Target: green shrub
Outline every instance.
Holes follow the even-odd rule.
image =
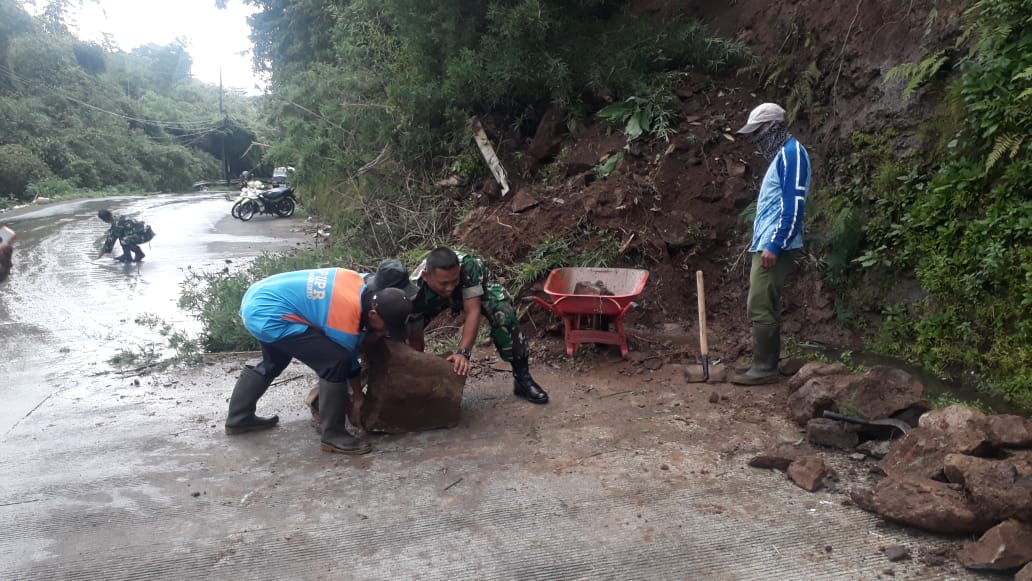
[[[644,135],[648,135],[667,140],[675,132],[673,126],[674,115],[670,107],[671,98],[667,92],[661,93],[657,92],[647,97],[629,97],[624,101],[612,104],[598,111],[597,115],[612,124],[621,127],[629,144]]]
[[[67,179],[58,179],[53,178],[31,183],[26,189],[26,193],[28,197],[33,198],[37,196],[52,198],[65,197],[74,194],[77,190],[76,186]]]
[[[0,145],[0,195],[12,196],[21,200],[27,200],[33,197],[28,191],[29,184],[46,178],[50,176],[50,171],[46,164],[30,150],[22,145],[12,144]]]
[[[916,158],[898,154],[899,138],[887,135],[853,135],[852,151],[835,161],[834,174],[845,177],[829,187],[832,203],[856,208],[864,240],[848,270],[838,272],[837,287],[855,300],[859,297],[860,280],[885,286],[872,303],[876,305],[901,278],[913,278],[921,289],[886,309],[872,343],[880,350],[902,356],[947,379],[963,373],[989,392],[1032,406],[1032,236],[1032,201],[1026,193],[1032,180],[1032,141],[1024,137],[1032,133],[1032,94],[1027,85],[1032,76],[1032,23],[1028,0],[980,0],[971,4],[964,32],[954,51],[957,75],[945,80],[944,91],[931,94],[943,101],[917,137],[941,139]],[[922,82],[941,72],[943,53],[936,53],[931,60],[901,71]],[[823,232],[830,247],[854,248],[851,241],[828,236],[827,215]]]

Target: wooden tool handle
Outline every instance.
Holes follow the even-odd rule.
[[[706,318],[703,272],[699,269],[696,273],[699,318],[700,348],[702,356],[708,355],[708,348]]]

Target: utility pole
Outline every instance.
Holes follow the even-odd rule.
[[[220,113],[223,117],[222,125],[221,144],[221,149],[224,178],[224,180],[228,183],[230,179],[229,172],[229,166],[226,157],[226,133],[228,122],[228,116],[224,113],[223,92],[222,70],[220,65],[220,82],[219,105],[219,109]]]

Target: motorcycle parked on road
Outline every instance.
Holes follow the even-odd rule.
[[[234,204],[231,210],[231,216],[248,222],[255,214],[271,214],[281,217],[289,217],[294,213],[297,201],[295,197],[293,188],[287,187],[280,187],[267,190],[258,190],[251,188],[243,189],[240,197]]]

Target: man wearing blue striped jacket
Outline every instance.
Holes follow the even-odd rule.
[[[747,385],[772,383],[779,379],[781,299],[786,277],[792,268],[803,244],[803,224],[805,203],[810,183],[810,164],[806,149],[788,133],[784,109],[773,103],[763,103],[751,111],[746,124],[736,133],[749,135],[763,156],[771,161],[762,180],[757,201],[752,240],[749,251],[752,255],[747,311],[752,324],[753,344],[753,361],[748,370],[733,377],[732,383]]]

